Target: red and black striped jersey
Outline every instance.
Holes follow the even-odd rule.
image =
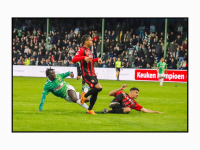
[[[122,91],[118,91],[115,95],[116,96],[122,93],[125,93],[126,95],[126,96],[122,101],[122,105],[126,107],[130,107],[132,109],[136,109],[134,110],[141,111],[139,110],[143,107],[137,103],[134,99],[130,98],[128,94]]]
[[[72,62],[76,62],[80,61],[81,63],[81,68],[83,77],[84,76],[96,76],[94,68],[94,62],[97,62],[99,58],[94,58],[93,60],[93,55],[89,48],[81,47],[77,52],[73,59],[72,58]],[[90,62],[88,64],[85,60],[84,61],[85,57],[89,57],[90,58]]]

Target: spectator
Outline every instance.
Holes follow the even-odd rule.
[[[12,65],[17,65],[16,58],[17,57],[13,57],[13,60]]]
[[[180,35],[178,35],[176,41],[177,45],[182,45],[182,39]]]
[[[104,54],[103,52],[102,63],[105,63],[108,58],[108,56],[105,52]]]
[[[144,51],[142,50],[142,46],[140,46],[138,52],[137,51],[137,56],[140,58],[144,58]]]
[[[149,63],[146,64],[146,69],[151,69],[151,68]]]
[[[185,59],[181,62],[181,66],[180,64],[179,69],[183,70],[187,69],[187,64],[185,60]]]
[[[132,45],[136,46],[135,45],[137,44],[137,40],[134,34],[132,40]]]
[[[118,41],[123,41],[124,37],[123,32],[121,30],[120,32]]]
[[[142,66],[142,62],[140,58],[138,57],[135,61],[134,63],[136,68],[140,68]]]
[[[81,43],[81,38],[79,33],[76,41],[76,45],[77,44]]]
[[[110,44],[110,40],[108,38],[104,45],[104,52],[107,53],[109,52]]]
[[[184,58],[185,54],[185,49],[184,51],[183,46],[181,46],[181,50],[179,52],[179,67]]]
[[[183,46],[184,51],[186,49],[188,49],[187,44],[187,40],[185,40]]]
[[[110,42],[111,38],[111,31],[108,31],[107,38],[108,41],[108,38]]]
[[[43,65],[44,66],[48,66],[48,59],[45,60],[44,58],[42,66]]]
[[[74,49],[70,48],[69,53],[72,58],[74,57],[75,51]]]
[[[25,47],[24,54],[28,55],[27,56],[31,55],[31,51],[26,45]]]
[[[128,61],[130,65],[130,67],[134,68],[132,67],[134,67],[135,57],[133,54],[133,53],[132,51],[129,57],[128,56]]]
[[[116,35],[115,36],[115,31],[112,31],[111,37],[112,38],[110,39],[115,41]]]
[[[25,65],[24,60],[22,56],[20,56],[20,59],[18,61],[18,65]]]
[[[101,53],[101,44],[102,43],[98,42],[96,53],[97,53],[97,57],[100,57]]]
[[[155,50],[156,50],[157,62],[157,64],[160,60],[162,53],[162,45],[161,47],[160,43],[157,43]]]
[[[119,48],[119,51],[123,51],[124,49],[124,45],[121,40],[120,42],[119,40],[119,46],[118,44]],[[116,48],[116,50],[117,50],[117,49]]]
[[[109,68],[113,68],[113,65],[111,60],[109,59],[107,64],[106,67]]]
[[[146,63],[144,59],[142,59],[141,68],[146,68]]]
[[[124,40],[122,41],[129,41],[131,37],[131,33],[130,35],[129,31],[126,31],[126,34],[124,34]]]
[[[169,45],[169,50],[170,54],[171,54],[175,57],[177,56],[175,56],[177,48],[174,42],[175,41],[172,41],[170,47]]]
[[[139,37],[143,39],[144,37],[144,33],[145,27],[143,23],[142,22],[138,29],[139,31]]]
[[[175,63],[173,58],[172,57],[171,62],[169,66],[170,69],[177,69],[177,67],[176,63]]]
[[[171,31],[170,35],[168,37],[168,42],[170,42],[175,41],[175,37],[173,31]]]
[[[156,28],[154,24],[151,23],[150,28],[150,32],[156,32]]]

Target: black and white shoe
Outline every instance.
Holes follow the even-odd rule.
[[[118,102],[113,102],[109,104],[109,107],[112,108],[119,107],[120,105],[120,103]]]
[[[106,114],[107,112],[108,114],[108,109],[106,108],[105,107],[102,111],[102,113]]]

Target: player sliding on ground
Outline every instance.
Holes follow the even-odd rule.
[[[164,61],[164,60],[163,56],[158,64],[157,68],[157,72],[159,72],[159,78],[160,86],[162,86],[165,76],[164,71],[165,68],[166,72],[167,75],[167,65]]]
[[[75,77],[74,76],[73,72],[68,72],[60,74],[55,74],[55,73],[54,69],[50,69],[52,68],[46,70],[46,75],[48,78],[44,86],[42,94],[41,102],[39,107],[39,111],[42,111],[43,109],[44,104],[46,97],[46,95],[50,92],[54,94],[55,96],[63,98],[67,101],[69,102],[73,102],[78,104],[83,107],[83,108],[88,109],[88,107],[86,103],[81,104],[81,99],[80,101],[81,95],[80,96],[78,92],[77,93],[73,86],[66,83],[63,79],[70,75],[71,78]],[[88,98],[87,101],[89,101]]]
[[[114,90],[109,93],[110,96],[114,96],[115,97],[110,104],[109,107],[113,109],[111,110],[107,110],[107,108],[104,108],[104,110],[102,110],[102,113],[117,113],[126,114],[130,113],[131,110],[134,109],[138,111],[144,112],[147,113],[162,113],[158,111],[154,111],[152,110],[146,109],[142,106],[137,103],[134,99],[138,99],[137,98],[139,94],[139,89],[137,88],[132,88],[130,89],[130,93],[128,94],[122,91],[123,90],[124,90],[127,85],[125,83],[121,88]]]

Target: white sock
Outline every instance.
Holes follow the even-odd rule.
[[[164,80],[162,77],[161,82],[161,86],[163,84],[163,80]]]
[[[88,92],[88,88],[86,86],[84,89],[85,94],[86,93]]]
[[[83,108],[88,109],[89,107],[85,102],[82,106],[81,104],[81,100],[79,98],[76,103],[83,107]]]
[[[159,79],[160,85],[161,87],[161,79]]]

